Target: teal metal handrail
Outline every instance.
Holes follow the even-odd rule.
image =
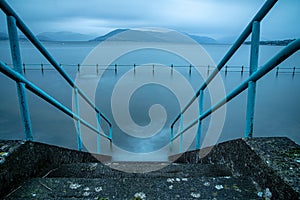
[[[78,150],[82,150],[82,144],[80,123],[82,123],[90,129],[112,142],[112,123],[76,84],[55,59],[42,44],[5,0],[0,0],[0,9],[6,14],[7,20],[10,44],[13,63],[15,71],[11,70],[8,66],[1,62],[1,67],[0,71],[16,81],[17,85],[22,119],[24,128],[25,138],[27,140],[32,140],[33,138],[28,106],[25,90],[25,87],[65,113],[76,120],[76,130],[78,145]],[[59,73],[74,90],[75,109],[75,113],[71,111],[66,107],[24,78],[22,71],[22,65],[17,31],[17,27],[21,30],[26,37],[39,51]],[[96,111],[97,128],[96,128],[81,118],[80,117],[78,99],[78,94],[90,106]],[[100,131],[100,121],[101,117],[109,126],[109,136]],[[100,144],[100,137],[98,137],[98,153],[100,150],[99,146]]]
[[[25,85],[26,88],[35,94],[49,103],[63,112],[67,115],[79,121],[94,132],[98,133],[104,137],[110,139],[107,135],[101,132],[89,123],[80,117],[80,116],[73,112],[68,108],[55,99],[38,87],[32,83],[23,76],[6,65],[1,61],[0,62],[0,71],[7,76],[17,82],[20,82]]]
[[[264,65],[258,70],[250,76],[242,83],[238,86],[231,92],[228,95],[212,106],[191,123],[172,138],[171,141],[175,140],[180,135],[188,130],[196,124],[199,120],[203,120],[211,114],[216,111],[225,104],[229,102],[234,98],[240,94],[242,92],[248,88],[248,83],[252,81],[253,82],[257,81],[273,69],[278,65],[297,51],[300,50],[300,38],[291,43],[286,47],[283,49],[272,58]]]
[[[171,125],[170,141],[171,145],[175,139],[181,136],[179,146],[180,144],[179,151],[182,152],[183,134],[185,132],[198,123],[198,129],[196,137],[196,149],[200,149],[200,143],[202,124],[202,120],[209,116],[215,111],[235,97],[243,91],[248,88],[248,95],[247,108],[246,121],[245,138],[252,137],[253,133],[253,125],[254,111],[256,87],[256,81],[262,77],[299,49],[300,45],[300,40],[298,39],[294,41],[276,55],[268,62],[257,71],[258,63],[259,46],[260,28],[260,22],[268,13],[276,3],[279,0],[268,0],[257,13],[226,54],[222,59],[215,69],[197,91],[191,99],[173,121]],[[204,91],[211,82],[230,59],[245,41],[252,32],[251,44],[250,67],[250,77],[225,97],[214,105],[211,106],[207,111],[203,112]],[[187,127],[183,128],[183,115],[197,98],[199,98],[199,117],[190,123]],[[179,119],[179,131],[174,137],[174,126]]]

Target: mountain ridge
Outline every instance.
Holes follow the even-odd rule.
[[[36,36],[40,41],[53,42],[101,42],[106,40],[119,41],[127,41],[150,42],[180,42],[178,43],[191,42],[188,38],[184,39],[184,37],[179,37],[175,30],[172,35],[172,31],[168,32],[170,34],[165,34],[165,32],[146,30],[144,35],[138,33],[142,30],[140,30],[122,28],[118,29],[115,29],[105,34],[100,36],[96,36],[85,34],[73,32],[66,31],[52,32],[43,32],[36,35]],[[231,44],[235,41],[232,36],[232,38],[222,38],[217,40],[211,37],[191,34],[186,33],[182,33],[195,41],[200,44]],[[264,45],[285,46],[295,39],[270,40],[265,39],[260,41],[260,45]],[[0,40],[7,40],[10,38],[6,32],[0,32]],[[23,35],[19,35],[19,40],[23,41],[28,39]],[[124,38],[121,33],[126,31],[130,31],[128,35]],[[252,42],[246,41],[245,40],[244,44],[248,45]]]
[[[36,35],[40,40],[45,41],[87,41],[94,37],[90,35],[73,32],[67,31],[60,31],[58,32],[43,32]]]
[[[171,31],[166,34],[165,32],[157,32],[149,30],[143,32],[145,33],[140,35],[141,31],[140,30],[120,28],[121,29],[115,29],[103,35],[97,37],[89,35],[78,33],[65,31],[55,32],[43,32],[36,35],[37,38],[41,41],[51,42],[51,41],[55,42],[82,41],[87,41],[91,42],[96,41],[101,42],[106,40],[119,41],[123,41],[156,42],[187,42],[188,38],[181,37],[177,36],[180,34]],[[216,44],[219,42],[213,38],[205,36],[193,35],[186,33],[181,33],[187,36],[192,39],[201,44]],[[0,31],[0,40],[8,40],[8,34]],[[27,40],[24,35],[19,35],[19,40]],[[127,31],[131,31],[124,37],[121,33]]]
[[[116,29],[102,36],[97,37],[89,41],[101,41],[99,42],[109,39],[110,37],[112,41],[141,41],[160,42],[191,42],[186,38],[177,36],[180,34],[171,31],[169,32],[163,32],[147,30],[145,31],[130,29]],[[187,36],[192,39],[201,44],[217,44],[218,42],[214,39],[210,37],[204,36],[193,35],[186,33],[182,33],[182,34]],[[124,39],[120,33],[123,33],[126,31],[130,31],[128,35],[127,34]],[[139,33],[143,32],[144,34],[142,35]],[[116,35],[119,34],[121,35]]]

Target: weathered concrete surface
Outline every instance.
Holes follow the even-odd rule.
[[[223,164],[230,168],[235,176],[248,177],[257,182],[261,189],[262,192],[268,188],[272,194],[273,199],[300,199],[299,183],[300,181],[300,165],[299,161],[300,157],[300,146],[289,139],[284,137],[275,137],[277,138],[268,137],[266,138],[241,139],[225,142],[217,145],[212,148],[208,148],[198,151],[186,152],[177,159],[177,162],[190,163],[200,163],[204,164],[211,163]],[[204,158],[203,155],[207,155]]]
[[[138,194],[144,194],[146,198],[145,199],[161,200],[170,199],[242,199],[259,199],[255,188],[249,179],[234,178],[232,177],[228,178],[220,177],[215,178],[209,177],[200,177],[187,179],[187,180],[179,178],[177,179],[181,181],[168,182],[168,178],[155,177],[149,178],[136,178],[132,176],[128,178],[109,178],[89,179],[67,178],[50,178],[46,179],[38,178],[32,179],[26,183],[26,185],[15,192],[10,198],[13,199],[99,199],[103,198],[114,199],[131,199]]]
[[[246,142],[250,147],[263,161],[266,165],[280,177],[282,183],[282,180],[294,189],[300,195],[300,146],[295,143],[287,138],[257,138],[253,140],[246,140]]]
[[[171,163],[164,168],[159,170],[146,173],[126,173],[109,167],[106,165],[123,165],[129,168],[136,168],[137,165],[144,165],[144,163],[133,162],[119,163],[108,163],[104,164],[98,163],[88,163],[69,164],[63,165],[59,168],[52,171],[46,176],[52,178],[90,178],[107,178],[111,177],[116,178],[127,178],[132,176],[141,178],[160,177],[183,177],[187,178],[204,176],[209,177],[224,177],[231,176],[232,174],[229,168],[228,168],[223,165],[213,164],[201,164],[203,165],[195,164],[183,164]],[[161,165],[157,161],[156,165]]]
[[[256,138],[246,140],[240,139],[222,143],[210,148],[185,153],[179,157],[176,163],[145,163],[123,162],[108,162],[107,157],[103,157],[107,162],[99,163],[89,154],[32,142],[6,141],[0,144],[1,151],[0,160],[5,160],[0,166],[1,172],[0,176],[2,195],[12,188],[18,188],[4,199],[101,199],[105,198],[114,199],[234,199],[299,199],[299,162],[300,150],[299,146],[287,138]],[[155,172],[137,174],[118,171],[117,169],[132,168],[138,172],[152,168],[151,165],[158,165],[166,167]]]
[[[31,179],[24,184],[19,189],[9,196],[10,199],[20,199],[24,198],[29,199],[92,199],[106,198],[113,199],[130,199],[139,193],[145,194],[146,199],[241,199],[259,199],[256,185],[249,179],[241,177],[234,177],[229,169],[224,166],[211,164],[204,165],[196,164],[178,164],[174,163],[161,170],[148,173],[138,174],[126,173],[112,169],[100,163],[93,163],[85,164],[81,163],[79,164],[72,164],[64,165],[51,173],[47,177]],[[137,165],[144,165],[139,163],[118,163],[121,165],[126,165],[130,167]]]
[[[0,197],[5,195],[9,193],[12,189],[16,188],[19,184],[28,179],[34,177],[42,176],[50,170],[58,167],[62,164],[67,163],[90,162],[95,162],[98,160],[89,153],[75,151],[50,145],[35,142],[23,141],[6,141],[0,140]],[[111,158],[107,156],[97,156],[101,160],[110,160]]]

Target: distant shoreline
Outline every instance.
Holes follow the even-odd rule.
[[[107,40],[101,41],[93,40],[81,41],[77,40],[71,41],[62,41],[44,40],[39,40],[40,42],[45,43],[56,43],[60,44],[81,43],[100,43],[106,41],[112,42],[113,43],[117,43],[121,42],[124,43],[128,42],[131,43],[148,43],[152,41],[127,41],[123,40],[117,41],[119,40]],[[202,42],[202,43],[195,41],[197,43],[201,45],[232,45],[233,43],[213,43],[208,43]],[[175,44],[189,44],[184,42],[180,43],[168,42],[163,41],[161,42],[154,41],[154,43],[158,43]],[[21,42],[26,42],[30,43],[29,39],[21,38],[18,40]],[[2,41],[9,41],[9,39],[0,39],[0,43]]]
[[[260,45],[271,46],[286,46],[290,43],[294,41],[296,39],[287,39],[285,40],[264,41],[260,41]],[[63,41],[45,40],[40,40],[41,42],[50,43],[67,43],[65,44],[72,43],[99,43],[104,41],[90,40],[85,40]],[[201,45],[231,45],[234,43],[225,43],[217,42],[215,43],[197,42]],[[30,42],[28,39],[24,38],[19,38],[19,41],[22,42]],[[251,45],[251,41],[247,41],[242,44],[246,45]],[[117,42],[139,42],[139,41],[114,41]],[[4,38],[0,38],[0,41],[7,41],[9,40],[8,38],[2,39]],[[150,41],[145,41],[148,42]]]
[[[264,45],[275,46],[285,46],[294,41],[296,39],[287,39],[285,40],[266,41],[260,41],[260,45]],[[251,43],[251,41],[248,41],[243,44],[250,45]]]

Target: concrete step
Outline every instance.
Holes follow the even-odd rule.
[[[256,184],[248,178],[242,177],[234,177],[229,169],[225,165],[211,164],[197,164],[177,163],[151,162],[147,163],[137,162],[109,162],[104,164],[100,163],[81,163],[65,164],[58,168],[50,171],[44,178],[33,178],[27,181],[18,189],[9,195],[9,199],[106,199],[184,199],[255,199],[259,198]],[[142,173],[141,169],[148,171],[156,167],[160,170]],[[123,169],[130,171],[141,172],[139,173],[126,173]]]
[[[0,141],[1,154],[0,159],[0,198],[9,199],[99,199],[103,198],[116,199],[132,199],[136,195],[142,197],[146,194],[146,199],[299,199],[300,146],[287,138],[254,138],[245,140],[241,139],[226,142],[198,151],[187,152],[181,155],[174,155],[178,158],[176,163],[162,162],[112,162],[109,156],[100,156],[101,163],[90,154],[39,143],[18,141]]]
[[[156,199],[154,200],[161,199],[260,199],[255,185],[251,180],[244,177],[233,177],[229,176],[221,177],[195,177],[184,178],[175,176],[171,178],[158,176],[152,177],[136,177],[134,173],[130,176],[124,177],[117,177],[87,178],[34,178],[26,182],[6,199],[100,199]]]
[[[195,177],[220,177],[231,176],[232,174],[229,168],[224,165],[212,164],[202,164],[170,163],[161,163],[157,162],[153,163],[131,162],[115,162],[106,164],[98,163],[83,163],[67,164],[60,167],[51,171],[47,176],[53,178],[57,177],[72,178],[105,178],[116,177],[120,178],[127,177],[151,177],[182,177],[186,178]]]

